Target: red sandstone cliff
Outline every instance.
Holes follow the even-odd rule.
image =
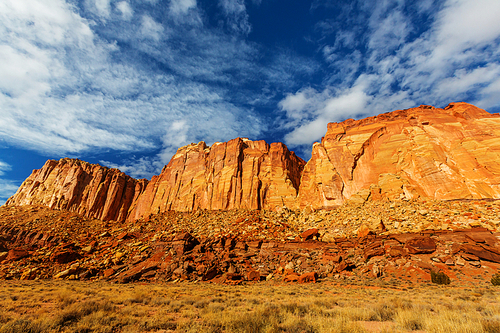
[[[216,143],[208,148],[204,142],[193,144],[180,148],[160,174],[152,179],[131,213],[130,220],[169,210],[186,211],[201,209],[207,209],[211,210],[240,208],[249,209],[272,209],[278,206],[295,207],[297,194],[301,175],[305,162],[287,149],[285,145],[281,143],[268,144],[264,141],[251,141],[247,139],[238,138],[225,143]]]
[[[23,183],[15,195],[8,200],[6,205],[44,205],[56,209],[66,209],[104,220],[132,220],[168,210],[185,211],[200,209],[230,209],[234,208],[255,209],[272,209],[278,206],[296,207],[296,199],[301,175],[305,162],[279,142],[270,145],[263,141],[254,141],[238,138],[225,143],[216,143],[210,148],[203,142],[181,147],[159,176],[154,176],[151,181],[132,179],[116,169],[110,169],[77,160],[65,159],[58,161],[47,161],[42,169],[33,171],[32,175]]]
[[[425,106],[404,110],[400,110],[356,121],[350,119],[340,123],[330,123],[325,136],[320,142],[313,145],[312,157],[304,169],[299,192],[300,207],[324,208],[340,205],[347,199],[362,201],[371,196],[374,199],[385,196],[394,199],[423,197],[433,199],[488,198],[500,198],[500,117],[466,103],[452,103],[444,109]]]
[[[7,200],[6,205],[44,205],[54,209],[65,209],[98,219],[124,221],[127,217],[129,208],[137,199],[140,193],[142,193],[148,182],[147,180],[136,180],[115,169],[111,169],[97,165],[77,160],[65,158],[59,161],[49,160],[40,170],[35,170],[22,184],[15,195]]]
[[[209,148],[203,141],[180,148],[159,176],[154,176],[151,181],[132,179],[119,171],[75,160],[48,161],[41,170],[36,170],[21,186],[17,193],[7,201],[7,205],[39,204],[59,209],[66,209],[104,220],[132,220],[169,210],[188,211],[199,209],[220,210],[237,208],[252,209],[271,209],[285,205],[292,209],[310,207],[314,209],[334,207],[348,200],[362,202],[369,199],[411,199],[419,197],[433,199],[500,198],[500,117],[466,103],[453,103],[444,109],[425,106],[392,112],[356,121],[351,119],[338,123],[329,123],[325,138],[313,145],[312,156],[307,164],[282,144],[238,138],[225,143],[216,143]]]

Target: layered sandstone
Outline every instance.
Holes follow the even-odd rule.
[[[369,198],[411,199],[419,197],[433,199],[492,198],[500,198],[500,118],[498,114],[491,114],[468,103],[452,103],[443,109],[425,106],[404,110],[400,110],[356,121],[351,119],[338,123],[330,123],[325,136],[320,143],[314,143],[311,159],[304,168],[299,191],[299,207],[324,208],[338,206],[347,200],[363,201]]]
[[[48,161],[42,169],[34,171],[13,197],[8,200],[7,205],[43,205],[59,209],[66,209],[104,220],[130,221],[166,211],[176,211],[246,209],[274,209],[278,207],[319,209],[335,207],[347,201],[358,202],[388,198],[392,200],[421,198],[438,200],[482,198],[500,198],[500,117],[466,103],[453,103],[443,109],[426,106],[392,112],[356,121],[351,119],[338,123],[329,123],[325,138],[313,145],[312,156],[307,164],[282,144],[238,138],[224,143],[216,143],[209,147],[203,142],[181,147],[158,176],[154,176],[151,181],[132,179],[119,171],[75,160]]]
[[[296,207],[296,199],[301,175],[305,162],[281,143],[268,144],[264,141],[253,141],[246,139],[239,138],[223,143],[216,143],[209,147],[203,142],[193,144],[180,148],[159,176],[154,176],[132,210],[129,219],[135,219],[170,210],[181,211],[190,211],[199,209],[218,210],[224,210],[237,208],[250,209],[273,209],[279,206]]]
[[[16,194],[7,200],[6,205],[43,205],[55,209],[64,209],[76,212],[85,216],[105,220],[125,221],[129,209],[146,187],[148,180],[135,180],[116,169],[112,169],[78,160],[65,158],[59,161],[51,160],[47,161],[41,169],[33,171],[31,175],[21,185]]]

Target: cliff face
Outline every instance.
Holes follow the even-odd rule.
[[[104,220],[110,220],[125,221],[129,209],[143,191],[147,184],[147,180],[136,180],[115,169],[111,169],[82,161],[64,158],[59,161],[49,160],[40,170],[35,170],[23,183],[14,196],[7,201],[5,205],[43,205],[55,209],[64,209],[80,213],[86,216]]]
[[[278,143],[268,144],[264,141],[252,141],[245,139],[238,138],[225,143],[216,143],[209,148],[202,142],[180,148],[159,176],[153,177],[131,213],[130,220],[169,210],[188,211],[199,209],[206,209],[211,210],[240,208],[249,209],[272,209],[279,206],[297,207],[296,200],[301,175],[305,162],[287,149],[285,145]]]
[[[313,145],[312,156],[307,164],[282,144],[238,138],[224,143],[216,143],[209,148],[203,141],[180,148],[159,176],[154,176],[151,181],[133,179],[118,171],[76,160],[48,161],[41,170],[36,170],[22,185],[16,194],[7,201],[7,205],[43,205],[59,209],[66,209],[104,220],[133,220],[169,210],[188,211],[199,209],[222,210],[237,208],[250,209],[272,209],[283,206],[293,209],[309,207],[315,209],[335,207],[348,200],[358,202],[388,198],[392,200],[422,198],[437,199],[500,198],[500,117],[466,103],[453,103],[444,109],[425,106],[392,112],[356,121],[351,119],[340,123],[329,123],[325,138]]]
[[[488,198],[500,198],[500,117],[466,103],[453,103],[444,109],[425,106],[392,112],[356,121],[351,119],[340,123],[330,123],[325,136],[320,143],[314,143],[311,159],[304,168],[299,193],[299,207],[325,208],[337,206],[348,200],[362,201],[368,198],[377,199],[383,197],[394,199],[423,197],[433,199]]]

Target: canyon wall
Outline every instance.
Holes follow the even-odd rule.
[[[247,139],[238,138],[224,143],[216,143],[209,148],[204,142],[193,144],[180,148],[159,176],[153,177],[131,213],[130,220],[168,210],[187,211],[199,209],[222,210],[237,208],[250,209],[273,209],[278,206],[297,207],[296,199],[301,175],[305,162],[281,143],[268,144],[264,141],[251,141]]]
[[[39,170],[35,170],[6,205],[43,205],[58,209],[66,209],[104,220],[133,220],[169,210],[186,211],[201,209],[213,210],[242,209],[274,209],[278,207],[324,209],[335,207],[347,201],[361,202],[386,198],[392,200],[408,200],[420,198],[435,199],[500,198],[500,116],[466,103],[452,103],[443,109],[427,106],[395,111],[368,118],[328,124],[327,132],[320,142],[313,144],[311,159],[306,163],[282,144],[238,138],[224,143],[215,143],[211,147],[202,142],[181,147],[158,176],[154,176],[150,181],[132,179],[118,170],[69,159],[48,162]]]
[[[115,220],[122,221],[126,219],[129,209],[146,187],[148,181],[144,179],[140,180],[133,179],[117,169],[113,169],[73,159],[65,158],[58,161],[48,160],[40,170],[34,170],[30,176],[25,180],[16,193],[7,201],[5,205],[43,205],[55,209],[64,209],[80,213],[86,216],[104,220]]]
[[[426,106],[392,112],[355,121],[350,119],[340,123],[328,123],[327,133],[320,142],[313,145],[312,156],[304,169],[299,192],[299,206],[317,209],[337,206],[348,200],[363,201],[369,198],[412,199],[419,197],[433,199],[500,198],[500,118],[498,114],[491,114],[468,103],[452,103],[443,109]]]

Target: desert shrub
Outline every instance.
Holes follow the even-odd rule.
[[[282,332],[291,333],[313,333],[317,332],[317,331],[310,323],[303,319],[299,319],[291,323],[285,324],[283,324],[279,326],[279,330]]]
[[[12,321],[4,325],[0,328],[0,333],[39,333],[44,332],[45,329],[40,325],[29,320],[23,319],[17,319],[19,320]]]
[[[491,283],[496,286],[499,286],[500,284],[500,273],[497,273],[493,275],[491,279]]]
[[[6,315],[5,314],[0,312],[0,324],[4,324],[12,320],[11,319],[11,318]]]
[[[54,319],[54,323],[58,326],[67,326],[79,321],[82,318],[91,314],[99,311],[106,312],[113,312],[115,308],[111,303],[105,302],[86,301],[81,303],[74,303],[59,313],[57,315]]]
[[[498,320],[490,319],[486,319],[481,322],[484,332],[489,333],[500,333],[500,321]]]
[[[441,271],[437,272],[431,271],[431,281],[434,283],[444,285],[450,284],[450,279],[445,273]]]
[[[375,321],[392,321],[394,317],[396,312],[394,307],[387,304],[379,304],[374,307],[374,311],[370,320]]]
[[[295,303],[290,303],[282,305],[281,308],[287,312],[300,316],[304,316],[306,314],[310,311],[310,306],[308,305]]]
[[[413,331],[414,330],[419,330],[423,329],[424,325],[424,319],[420,314],[415,311],[411,310],[400,310],[395,317],[395,321],[404,329]]]
[[[63,308],[68,306],[76,302],[75,294],[74,292],[69,290],[70,289],[66,289],[58,293],[57,298],[58,301]]]

